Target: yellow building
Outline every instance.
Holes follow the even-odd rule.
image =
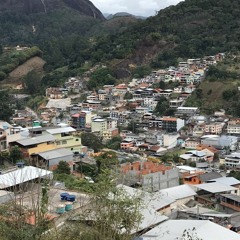
[[[43,135],[35,137],[22,139],[15,141],[9,143],[10,147],[18,146],[23,154],[24,159],[25,158],[29,158],[32,154],[36,154],[40,152],[56,149],[55,141],[55,137],[53,135],[47,134],[48,135]]]
[[[81,152],[82,148],[81,139],[79,136],[75,136],[74,134],[76,131],[74,128],[70,127],[60,127],[62,128],[50,129],[49,129],[45,131],[55,137],[55,148],[66,148],[72,151],[73,152]]]

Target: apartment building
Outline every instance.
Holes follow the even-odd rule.
[[[240,118],[236,119],[235,119],[228,122],[227,129],[227,133],[230,134],[235,134],[233,135],[237,134],[236,135],[240,134]]]

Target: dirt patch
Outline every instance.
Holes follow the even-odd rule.
[[[9,74],[9,75],[5,80],[0,83],[2,85],[10,84],[14,85],[22,83],[21,82],[22,77],[24,77],[29,72],[33,70],[34,70],[38,72],[43,72],[43,67],[46,62],[41,58],[36,56],[30,59],[23,64],[19,66]]]

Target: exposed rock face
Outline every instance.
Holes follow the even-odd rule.
[[[102,13],[88,0],[1,0],[0,3],[0,11],[14,11],[19,13],[23,13],[27,14],[43,12],[48,12],[58,8],[68,7],[77,10],[81,14],[93,17],[99,19],[105,19]]]

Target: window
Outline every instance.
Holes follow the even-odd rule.
[[[68,141],[64,140],[63,139],[62,144],[67,144],[67,142]]]
[[[70,133],[61,133],[61,137],[70,136]]]
[[[56,144],[59,145],[62,143],[59,141],[57,141]]]

